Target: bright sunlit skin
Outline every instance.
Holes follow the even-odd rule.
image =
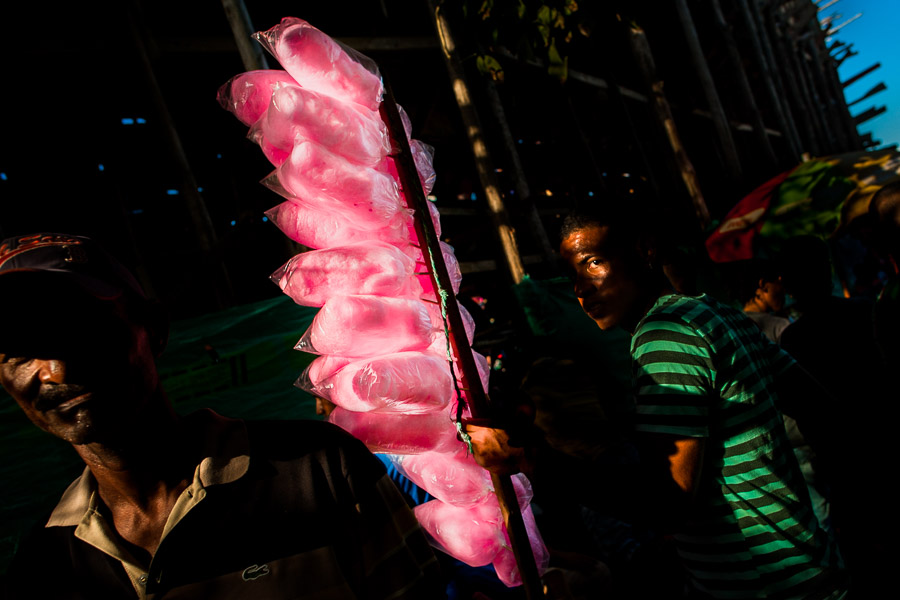
[[[642,317],[663,292],[658,285],[648,285],[647,267],[640,265],[636,255],[630,259],[627,249],[616,247],[610,242],[609,226],[591,225],[573,232],[561,242],[560,254],[571,269],[574,280],[574,290],[583,309],[597,324],[601,329],[606,330],[618,325],[631,333]]]

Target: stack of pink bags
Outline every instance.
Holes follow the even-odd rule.
[[[314,249],[294,257],[272,275],[272,279],[299,305],[322,307],[295,348],[319,355],[297,381],[300,387],[337,405],[328,419],[360,439],[374,452],[389,454],[400,471],[437,499],[416,507],[416,515],[436,546],[472,566],[493,564],[501,581],[511,586],[521,583],[489,475],[478,466],[456,434],[457,401],[441,310],[413,229],[413,216],[400,185],[389,131],[378,112],[384,88],[376,65],[298,18],[284,18],[280,24],[255,36],[285,69],[246,72],[233,78],[219,90],[219,102],[250,128],[248,135],[277,169],[263,183],[287,200],[265,213],[290,239]],[[523,475],[514,481],[538,566],[544,570],[548,557],[530,511],[531,488]],[[433,187],[432,148],[416,140],[409,141],[425,193]],[[451,247],[441,244],[455,295],[462,277]],[[485,388],[489,373],[486,358],[473,352]],[[474,333],[474,321],[461,305],[469,345]],[[439,213],[431,204],[429,217],[440,235]],[[411,132],[409,120],[401,110],[408,140]]]

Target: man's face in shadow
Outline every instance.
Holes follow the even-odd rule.
[[[29,289],[29,298],[2,315],[3,325],[0,331],[0,383],[16,401],[31,421],[40,428],[70,443],[112,442],[126,437],[132,425],[139,420],[158,385],[154,352],[146,327],[133,322],[127,315],[124,300],[100,301],[78,292],[62,293],[56,288],[42,291]]]

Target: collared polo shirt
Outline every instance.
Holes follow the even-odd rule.
[[[13,597],[114,598],[436,598],[443,594],[437,579],[437,563],[413,515],[385,473],[382,465],[355,439],[330,424],[315,421],[249,422],[226,419],[206,410],[188,416],[186,423],[204,450],[188,487],[182,492],[168,518],[159,547],[148,565],[132,554],[115,531],[88,469],[70,485],[42,530],[25,543],[9,571],[9,582]]]

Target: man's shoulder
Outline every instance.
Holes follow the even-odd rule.
[[[699,335],[703,323],[707,322],[712,318],[718,318],[718,314],[710,305],[708,299],[705,295],[696,297],[677,294],[670,294],[659,299],[639,323],[635,331],[635,339],[644,331],[664,330],[691,335]]]
[[[361,442],[342,429],[328,422],[302,419],[269,420],[233,419],[220,416],[211,410],[205,409],[187,416],[196,435],[204,440],[206,456],[214,458],[214,463],[239,464],[242,455],[250,458],[251,464],[282,464],[284,469],[289,464],[295,465],[289,469],[323,468],[329,471],[339,469],[343,471],[368,472],[375,478],[384,472],[382,465]]]
[[[251,447],[255,450],[261,450],[298,455],[333,451],[370,454],[361,442],[339,427],[328,422],[309,420],[245,420]]]

